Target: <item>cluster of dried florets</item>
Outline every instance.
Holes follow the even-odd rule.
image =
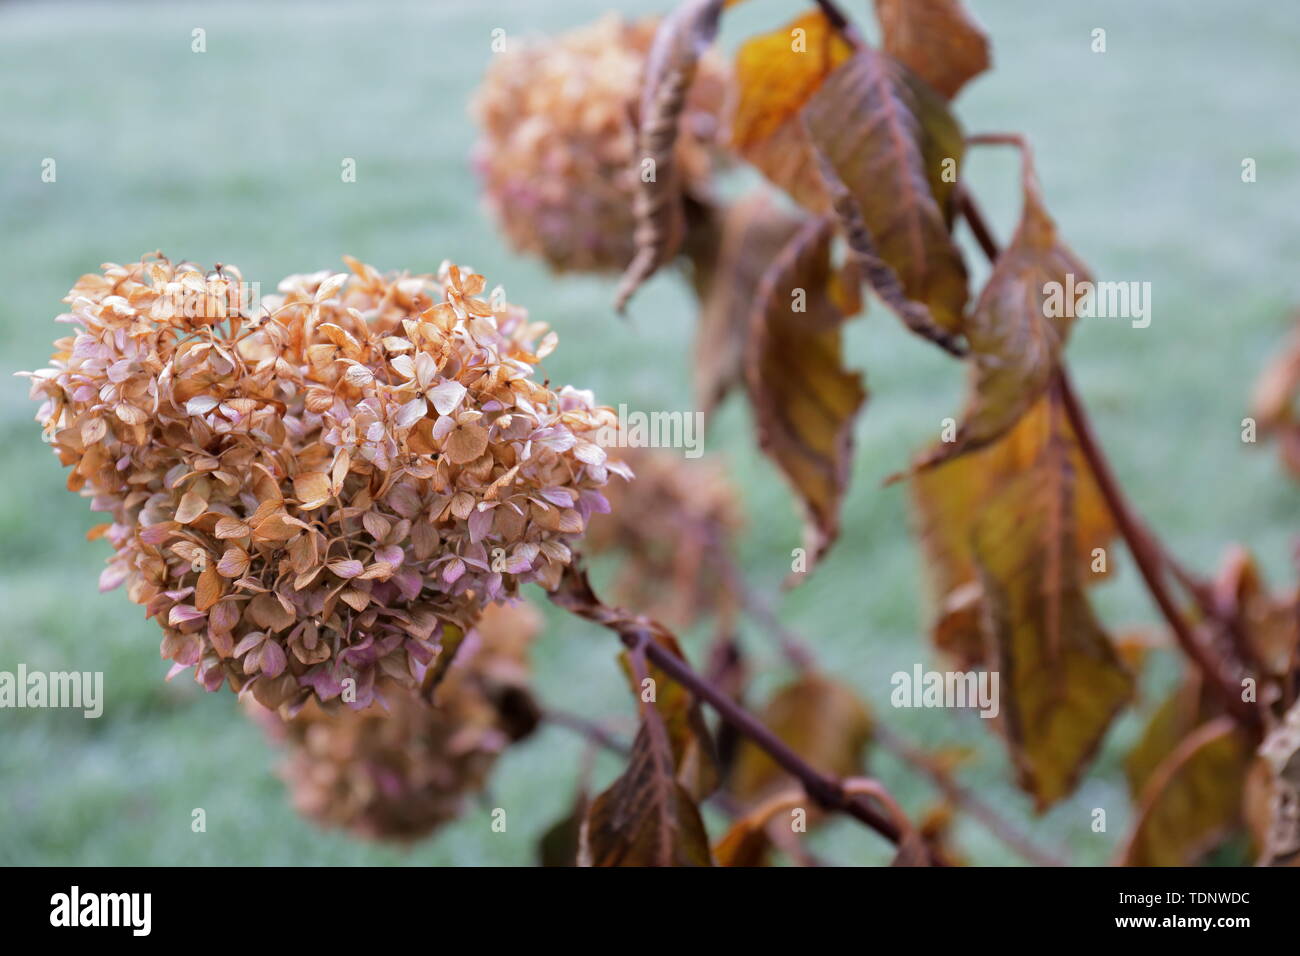
[[[496,290],[484,301],[484,278],[445,264],[436,275],[389,275],[349,259],[350,273],[290,276],[254,310],[237,269],[202,270],[157,256],[82,277],[67,297],[77,334],[57,341],[51,367],[31,375],[46,435],[71,473],[68,485],[113,519],[96,530],[115,547],[100,588],[126,583],[130,594],[163,628],[162,654],[207,687],[249,690],[266,706],[298,706],[311,697],[365,707],[380,676],[409,687],[421,683],[447,628],[468,629],[488,604],[513,596],[522,581],[554,586],[591,514],[609,508],[600,491],[611,469],[627,475],[593,440],[614,414],[593,406],[592,395],[566,387],[556,392],[531,377],[556,340]]]
[[[345,828],[364,837],[406,840],[421,837],[459,813],[464,797],[481,789],[499,754],[510,744],[531,732],[539,714],[527,689],[527,647],[539,628],[540,616],[526,605],[502,605],[489,608],[475,628],[467,635],[436,694],[436,705],[431,707],[416,693],[380,682],[380,700],[364,711],[341,710],[329,713],[311,701],[288,722],[246,698],[256,719],[287,751],[281,770],[298,812],[325,825]]]
[[[645,65],[658,23],[653,19],[629,22],[612,13],[592,24],[548,40],[531,43],[495,56],[472,107],[483,133],[473,159],[485,186],[488,205],[510,243],[518,250],[539,256],[557,271],[620,271],[634,256],[632,203],[642,171],[635,164],[637,110]],[[727,73],[720,60],[707,54],[700,63],[682,118],[676,158],[681,177],[676,186],[691,194],[701,194],[714,168]]]
[[[722,469],[710,462],[688,461],[669,449],[631,448],[619,450],[623,461],[634,470],[637,480],[609,486],[610,513],[594,517],[583,545],[587,554],[612,552],[620,563],[615,589],[618,600],[680,629],[691,626],[700,614],[713,613],[729,619],[740,599],[728,568],[734,539],[744,525],[738,492]]]

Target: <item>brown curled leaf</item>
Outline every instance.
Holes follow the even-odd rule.
[[[923,468],[985,446],[1004,435],[1030,409],[1046,389],[1059,364],[1074,318],[1073,304],[1065,301],[1066,290],[1091,279],[1086,267],[1059,238],[1054,222],[1046,211],[1027,150],[1024,154],[1023,215],[1014,237],[1001,254],[964,327],[972,364],[972,383],[963,418],[953,441],[938,444],[918,461],[916,467]]]
[[[639,188],[634,201],[636,254],[622,276],[616,294],[616,308],[621,313],[634,292],[678,251],[686,228],[680,177],[674,157],[680,119],[699,59],[715,38],[724,0],[686,0],[661,23],[647,62],[641,102],[635,161]],[[646,175],[645,165],[649,165],[652,175]]]
[[[855,252],[864,259],[868,281],[910,329],[952,350],[952,339],[960,333],[967,296],[967,275],[962,256],[950,233],[952,193],[964,151],[959,127],[941,99],[887,55],[863,48],[830,74],[801,113],[814,148],[821,156],[821,170],[843,220],[847,213]]]
[[[1076,505],[1076,479],[1056,389],[1050,393],[1039,456],[1031,467],[1005,484],[982,508],[974,529],[972,553],[984,599],[983,630],[992,658],[989,670],[999,676],[1002,725],[1022,789],[1034,797],[1040,813],[1073,790],[1117,714],[1133,697],[1133,679],[1092,612],[1085,590],[1091,570],[1080,560]]]
[[[806,223],[764,274],[752,314],[746,360],[746,384],[761,449],[778,467],[797,494],[806,513],[805,532],[809,571],[838,537],[841,504],[848,484],[852,458],[852,429],[866,396],[859,373],[844,368],[841,326],[851,305],[843,302],[830,258],[831,228],[825,220]]]
[[[650,728],[644,725],[635,739],[629,767],[611,786],[592,801],[581,829],[578,860],[580,866],[712,866],[712,861],[708,839],[699,810],[683,786],[677,783],[673,772],[671,751],[665,740],[658,740]]]

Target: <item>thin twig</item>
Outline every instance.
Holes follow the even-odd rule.
[[[771,606],[762,595],[749,586],[735,561],[722,543],[715,541],[711,548],[712,556],[718,567],[727,586],[750,617],[772,636],[787,661],[799,672],[811,670],[814,664],[814,658],[805,641],[783,624]]]
[[[1195,632],[1181,612],[1166,586],[1164,574],[1167,564],[1163,559],[1163,549],[1159,547],[1131,508],[1096,439],[1086,412],[1074,391],[1065,368],[1061,367],[1057,373],[1066,414],[1072,425],[1079,447],[1146,584],[1147,588],[1184,652],[1194,661],[1229,711],[1244,727],[1257,728],[1260,722],[1259,712],[1244,702],[1228,666]]]
[[[584,573],[570,564],[565,570],[565,582],[549,594],[552,601],[562,608],[614,631],[629,650],[638,651],[699,700],[706,702],[728,723],[768,754],[776,764],[800,782],[812,800],[823,809],[842,812],[859,820],[894,844],[898,844],[902,835],[894,821],[864,798],[847,793],[841,780],[818,771],[750,713],[691,668],[689,664],[656,638],[671,637],[671,632],[647,618],[606,606],[594,595]],[[929,855],[934,865],[948,865],[938,849],[930,848]]]
[[[927,776],[952,803],[984,825],[1008,847],[1035,865],[1056,867],[1066,865],[1062,856],[1038,848],[1027,838],[969,791],[959,785],[948,771],[942,768],[921,750],[909,744],[881,723],[876,722],[872,733],[875,739],[911,767]],[[781,622],[757,592],[749,588],[731,558],[719,549],[718,559],[730,584],[740,596],[743,608],[776,642],[784,655],[800,670],[811,670],[815,665],[815,657],[808,642]]]
[[[542,720],[576,732],[601,747],[627,757],[631,752],[630,747],[599,724],[580,715],[548,708],[542,711]]]
[[[884,725],[876,724],[873,730],[874,739],[882,746],[911,767],[928,777],[950,802],[984,825],[989,831],[1009,848],[1034,865],[1048,867],[1062,867],[1067,865],[1064,855],[1041,849],[976,795],[958,783],[949,770],[942,766],[928,754],[903,739]]]
[[[645,646],[647,657],[685,688],[714,708],[722,718],[748,737],[788,773],[800,781],[808,795],[823,808],[843,812],[861,821],[896,845],[902,836],[898,827],[888,815],[882,813],[865,800],[851,795],[844,790],[842,782],[815,769],[759,721],[697,675],[686,662],[657,643],[649,642]],[[626,634],[622,640],[630,647],[635,645],[635,638]]]

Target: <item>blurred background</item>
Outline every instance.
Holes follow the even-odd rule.
[[[401,3],[0,3],[0,352],[6,372],[45,365],[63,295],[79,275],[160,248],[174,260],[233,263],[268,291],[286,273],[340,268],[344,252],[381,268],[432,272],[445,257],[473,267],[561,334],[545,373],[636,409],[688,409],[694,308],[685,283],[664,272],[637,296],[627,322],[612,313],[613,280],[556,277],[505,248],[482,209],[467,158],[475,134],[466,105],[490,57],[493,29],[519,40],[581,25],[612,7],[608,0]],[[1081,321],[1069,351],[1076,381],[1131,498],[1178,555],[1208,573],[1233,539],[1251,546],[1279,587],[1293,580],[1289,555],[1298,495],[1269,449],[1240,441],[1254,374],[1280,342],[1300,293],[1300,129],[1293,99],[1300,82],[1300,6],[1256,0],[1228,4],[1103,0],[1084,5],[968,0],[993,40],[994,67],[959,96],[956,108],[968,132],[1023,130],[1034,144],[1045,197],[1066,239],[1101,279],[1152,282],[1153,321],[1141,331],[1120,320]],[[0,669],[104,671],[106,709],[97,721],[71,711],[0,710],[0,864],[529,864],[539,836],[570,807],[584,742],[568,730],[549,726],[502,757],[487,793],[440,833],[407,849],[371,845],[298,819],[273,772],[277,754],[227,693],[207,695],[186,676],[166,685],[156,629],[121,591],[98,595],[95,584],[109,547],[82,537],[95,520],[41,440],[24,379],[0,377]],[[1075,863],[1104,863],[1125,835],[1128,801],[1119,760],[1174,673],[1170,660],[1151,659],[1137,710],[1122,717],[1078,793],[1039,819],[1014,787],[1004,749],[973,714],[889,708],[890,674],[939,663],[928,646],[919,554],[909,534],[904,489],[880,487],[961,403],[962,370],[877,308],[849,326],[847,351],[872,393],[857,429],[854,474],[838,548],[799,590],[776,597],[782,620],[808,637],[825,669],[854,685],[882,721],[928,747],[973,747],[961,778],[1046,844],[1067,848]],[[741,560],[754,587],[775,589],[801,539],[797,511],[777,473],[755,450],[745,407],[733,396],[710,432],[707,452],[737,475],[748,520]],[[554,612],[532,593],[548,624],[535,650],[536,687],[545,704],[631,728],[633,712],[608,634]],[[1019,215],[1017,159],[1010,150],[979,150],[968,163],[967,178],[1004,239]],[[1118,578],[1095,591],[1096,606],[1113,631],[1156,627],[1156,616],[1123,553]],[[883,863],[889,848],[862,826],[837,820],[810,837],[813,850],[838,863]],[[724,20],[723,47],[785,23],[808,6],[798,0],[749,0]],[[870,752],[868,765],[914,814],[935,799],[930,786],[885,753]],[[759,697],[789,675],[769,640],[745,630]],[[955,842],[970,860],[1019,862],[975,823],[961,822]],[[669,0],[625,0],[624,14],[663,12]],[[844,5],[870,35],[869,4],[854,0]],[[1108,833],[1090,831],[1091,807],[1108,808]],[[491,808],[508,808],[508,832],[491,831]],[[699,662],[708,628],[683,640]],[[339,181],[343,157],[356,158],[356,183]],[[1257,160],[1258,182],[1241,182],[1243,158]],[[195,27],[207,30],[207,53],[190,52]],[[600,759],[598,786],[618,772],[617,761]],[[190,832],[193,809],[206,810],[207,833]],[[41,182],[44,158],[57,160],[57,183]],[[1107,52],[1091,52],[1096,27],[1107,30]],[[987,272],[969,243],[976,280]]]

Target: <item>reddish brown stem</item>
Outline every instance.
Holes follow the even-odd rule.
[[[1184,652],[1200,669],[1209,685],[1215,689],[1227,709],[1243,726],[1257,727],[1261,719],[1257,710],[1243,701],[1227,662],[1221,660],[1209,646],[1199,638],[1180,611],[1166,585],[1163,552],[1131,509],[1092,431],[1091,424],[1063,366],[1057,373],[1067,417],[1075,432],[1081,450],[1149,591]]]
[[[648,640],[644,646],[647,657],[680,684],[716,710],[720,716],[767,753],[783,769],[799,780],[810,797],[824,809],[843,812],[861,821],[896,845],[902,834],[892,819],[879,811],[864,799],[850,795],[844,790],[842,782],[815,769],[758,720],[695,673],[686,662],[658,644]],[[622,635],[625,644],[632,648],[637,642],[635,635]]]
[[[653,621],[601,603],[592,591],[584,573],[570,565],[565,572],[565,581],[549,595],[553,602],[566,610],[613,630],[630,651],[642,654],[695,697],[713,707],[720,717],[769,755],[776,764],[800,782],[812,800],[825,810],[842,812],[857,819],[896,845],[901,841],[902,833],[891,817],[877,809],[865,798],[848,793],[841,780],[818,771],[744,708],[692,669],[687,662],[656,640],[656,636],[671,636],[669,632]],[[937,850],[930,849],[929,854],[933,865],[947,865],[946,861]]]

